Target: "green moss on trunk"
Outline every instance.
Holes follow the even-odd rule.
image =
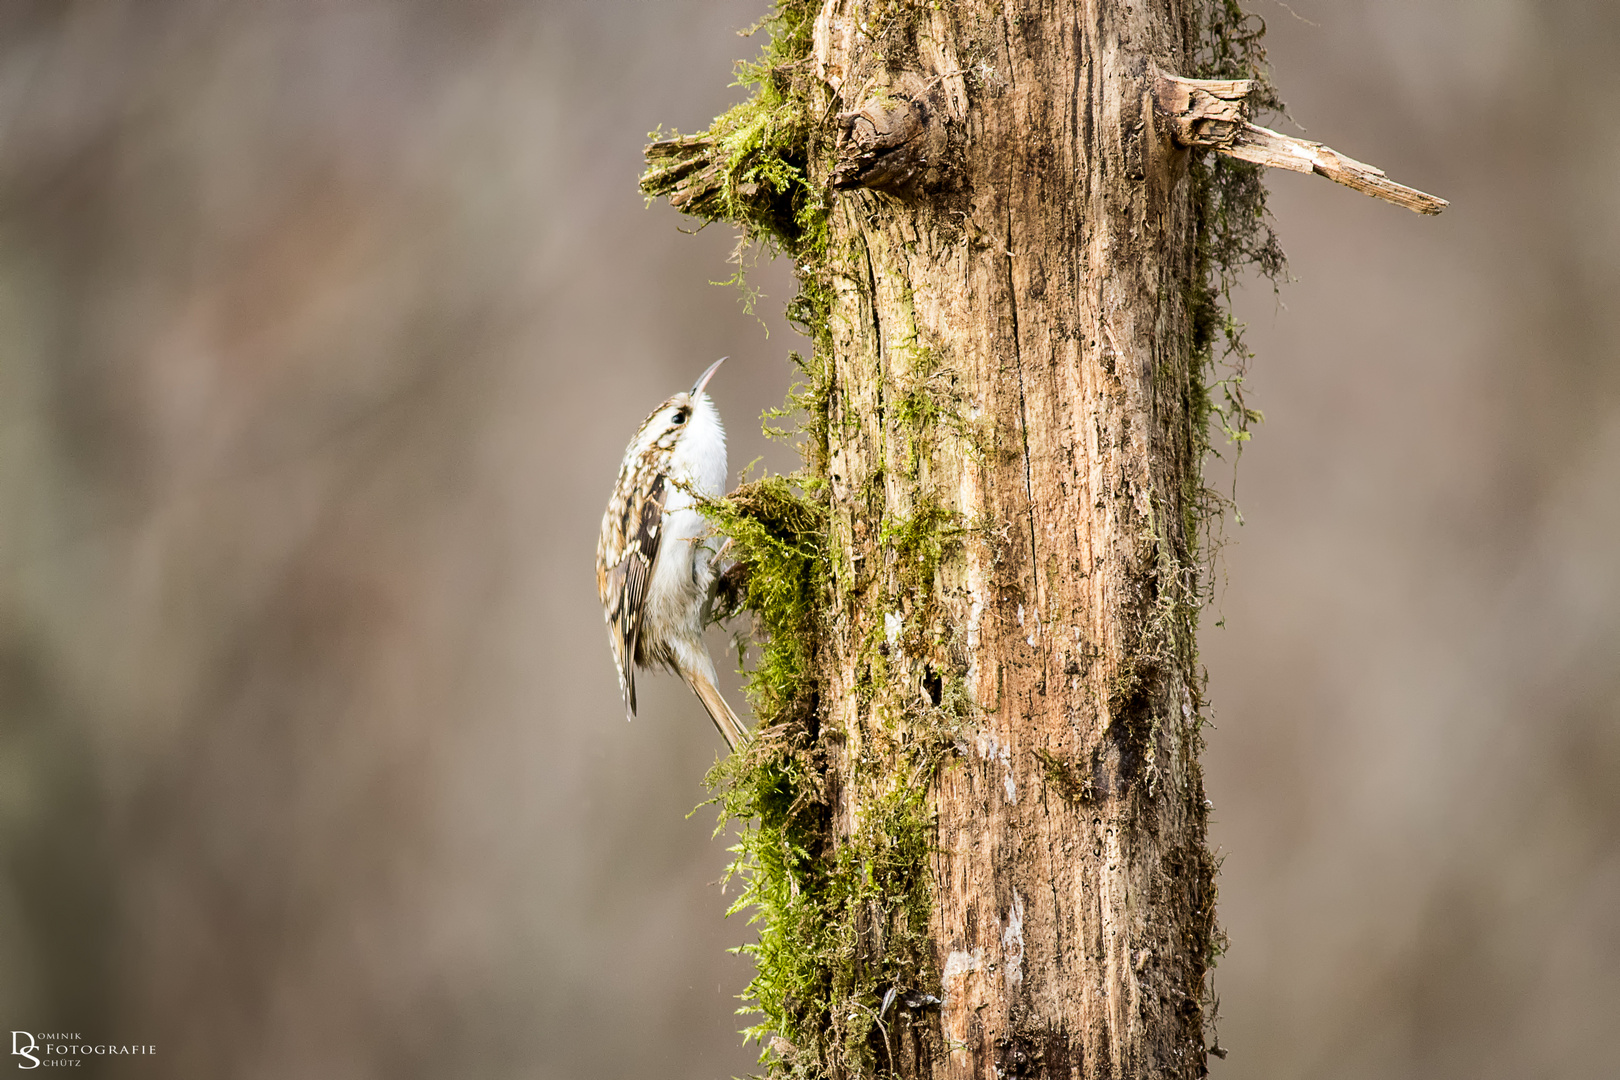
[[[819,728],[821,684],[816,663],[829,597],[826,521],[821,485],[771,476],[704,505],[707,515],[730,537],[741,587],[740,607],[752,613],[760,657],[748,672],[748,689],[759,723],[748,744],[716,766],[708,778],[721,812],[720,828],[734,822],[738,830],[729,877],[743,882],[732,912],[748,912],[759,939],[740,949],[755,959],[756,974],[744,995],[759,1021],[750,1028],[774,1074],[805,1077],[871,1075],[888,1066],[893,1049],[887,1020],[937,1001],[938,986],[927,935],[932,892],[928,868],[934,828],[928,785],[956,741],[968,700],[959,678],[946,680],[905,705],[900,737],[852,763],[842,782],[860,789],[863,814],[847,835],[834,836],[827,753]],[[941,513],[935,507],[895,525],[894,542],[909,586],[930,592],[941,551]],[[886,700],[905,700],[886,686]]]

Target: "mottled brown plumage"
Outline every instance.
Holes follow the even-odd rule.
[[[627,448],[612,497],[603,518],[597,554],[598,587],[628,717],[636,712],[635,672],[638,667],[662,667],[676,672],[690,685],[731,747],[737,747],[746,730],[717,690],[713,663],[702,636],[705,613],[714,593],[716,546],[695,502],[697,498],[719,496],[726,477],[724,433],[715,407],[703,388],[721,362],[715,362],[690,391],[670,397],[648,416]]]

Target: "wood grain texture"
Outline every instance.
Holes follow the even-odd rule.
[[[829,112],[849,110],[917,77],[934,89],[932,119],[943,126],[952,180],[903,198],[856,189],[836,196],[830,249],[848,271],[833,282],[832,538],[839,547],[827,684],[831,687],[837,831],[848,836],[881,792],[857,764],[884,759],[906,741],[906,709],[934,671],[962,671],[978,711],[931,792],[937,816],[935,958],[944,1004],[886,1035],[896,1071],[913,1077],[1197,1077],[1205,1070],[1203,987],[1213,917],[1190,622],[1193,498],[1199,484],[1188,304],[1194,227],[1187,153],[1155,119],[1151,65],[1186,66],[1185,20],[1179,3],[959,3],[924,11],[896,30],[884,4],[828,0],[817,21],[815,62]],[[967,529],[925,597],[910,592],[888,535],[935,501]],[[887,683],[873,688],[872,641],[882,640]],[[929,395],[941,416],[918,421],[916,395]]]

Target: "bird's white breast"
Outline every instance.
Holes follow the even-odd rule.
[[[672,453],[659,554],[648,589],[643,630],[691,624],[691,607],[702,605],[708,597],[714,573],[711,561],[717,546],[706,521],[694,505],[694,495],[713,497],[722,496],[727,476],[727,461],[724,431],[717,411],[707,394],[702,394],[694,401],[693,414]]]

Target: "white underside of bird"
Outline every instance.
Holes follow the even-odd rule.
[[[635,714],[635,668],[664,667],[681,675],[699,697],[729,745],[736,747],[745,729],[717,690],[714,666],[702,634],[715,584],[718,542],[697,506],[698,499],[720,497],[728,474],[724,430],[717,409],[702,388],[719,364],[715,363],[689,392],[673,396],[646,418],[626,451],[613,497],[604,516],[597,563],[599,587],[628,716]]]
[[[699,629],[694,634],[692,612],[705,610],[712,594],[715,576],[714,558],[718,543],[696,504],[696,497],[715,498],[722,495],[728,467],[724,435],[717,411],[706,394],[699,397],[686,433],[676,447],[664,506],[661,541],[644,601],[642,637],[645,646],[652,639],[662,640],[677,654],[673,665],[677,671],[688,667],[705,670],[711,682],[715,678],[712,661]]]

